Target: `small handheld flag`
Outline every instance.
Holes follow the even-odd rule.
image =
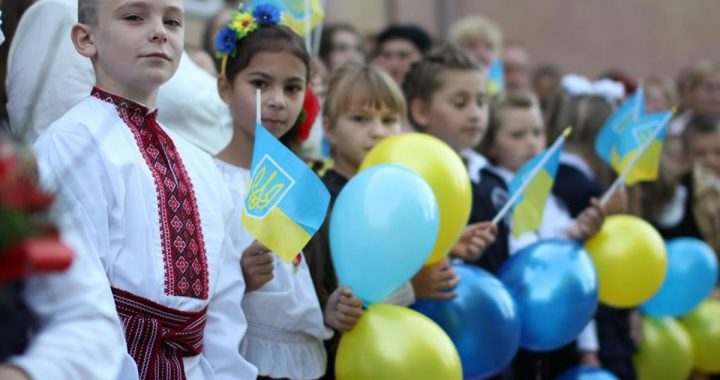
[[[628,169],[624,184],[632,185],[638,182],[653,180],[657,177],[658,166],[660,158],[662,146],[667,130],[666,126],[672,116],[672,112],[660,112],[646,115],[633,122],[620,134],[619,139],[611,151],[611,167],[619,174]],[[630,162],[634,162],[634,167],[629,167]],[[643,145],[647,142],[647,146]]]
[[[282,23],[292,28],[297,33],[302,36],[309,34],[310,30],[319,24],[325,16],[322,4],[319,0],[250,0],[243,7],[251,9],[258,5],[265,4],[270,4],[278,8],[283,13],[283,19]]]
[[[490,97],[494,96],[504,92],[504,68],[502,60],[497,56],[492,62],[487,74],[488,78],[487,90]]]
[[[656,179],[662,145],[666,132],[668,123],[672,116],[672,112],[659,112],[642,117],[629,126],[612,151],[611,166],[619,175],[601,199],[601,204],[605,205],[616,190],[625,184],[631,185],[640,181],[647,181]]]
[[[512,207],[513,208],[512,233],[514,237],[520,236],[524,233],[536,230],[540,227],[547,198],[552,188],[559,163],[560,157],[565,140],[572,130],[568,127],[559,138],[549,148],[526,163],[514,177],[509,185],[510,199],[491,222],[496,225]]]
[[[301,160],[268,131],[261,123],[260,90],[257,94],[255,139],[251,169],[251,181],[244,204],[242,222],[245,228],[261,243],[274,252],[286,262],[291,262],[320,227],[326,215],[330,199],[327,189],[314,172]]]
[[[637,120],[645,114],[645,98],[643,90],[641,86],[637,91],[624,102],[608,119],[598,133],[595,143],[595,148],[597,153],[606,163],[611,164],[612,156],[612,150],[617,141],[621,138],[620,136],[625,129],[633,122]]]

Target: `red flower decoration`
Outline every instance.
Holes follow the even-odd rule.
[[[309,87],[307,87],[303,104],[303,108],[296,124],[294,127],[297,131],[296,135],[299,142],[304,142],[309,138],[312,127],[319,114],[320,108],[320,104],[317,97]]]

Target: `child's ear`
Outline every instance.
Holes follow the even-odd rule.
[[[425,129],[429,123],[428,119],[427,106],[427,102],[420,98],[416,98],[411,101],[409,106],[411,118],[414,122],[416,127],[420,129]]]
[[[218,76],[217,83],[218,93],[225,104],[229,105],[231,103],[232,87],[230,83],[224,75]]]
[[[76,23],[71,30],[71,35],[72,41],[78,53],[85,57],[91,58],[95,58],[97,54],[97,50],[92,32],[91,26],[84,24]]]

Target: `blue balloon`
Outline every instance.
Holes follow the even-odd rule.
[[[511,362],[519,346],[520,332],[520,320],[513,299],[499,280],[483,270],[469,265],[459,264],[454,266],[461,279],[454,291],[460,294],[456,298],[446,301],[418,301],[413,308],[429,317],[444,329],[455,345],[459,353],[465,378],[485,378],[501,371]]]
[[[563,372],[555,380],[620,380],[615,375],[608,371],[601,368],[588,367],[584,366],[580,366]]]
[[[498,273],[499,278],[511,293],[518,307],[522,326],[520,344],[522,348],[534,351],[545,351],[558,348],[574,340],[591,319],[598,304],[598,283],[596,271],[588,254],[578,242],[569,240],[551,239],[537,242],[520,250],[506,261]]]
[[[712,249],[703,241],[695,238],[683,237],[667,241],[668,269],[665,280],[657,293],[640,307],[641,311],[650,316],[659,318],[680,316],[686,314],[694,309],[706,298],[711,294],[718,277],[718,261]]]
[[[330,246],[332,259],[340,285],[348,285],[357,296],[367,303],[380,301],[408,281],[422,266],[429,256],[437,238],[439,217],[437,203],[433,191],[423,178],[408,169],[395,165],[386,164],[376,166],[359,173],[349,181],[340,193],[335,203],[330,222]]]

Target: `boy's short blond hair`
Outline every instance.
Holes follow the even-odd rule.
[[[385,107],[392,111],[397,112],[404,120],[407,113],[407,106],[402,92],[394,80],[384,71],[372,66],[352,62],[344,65],[336,70],[330,78],[327,95],[323,111],[324,116],[329,119],[331,125],[338,121],[341,114],[349,110],[353,104],[367,105],[375,109]]]
[[[481,38],[487,40],[490,44],[495,52],[499,52],[502,48],[503,44],[503,37],[502,32],[498,25],[486,17],[479,15],[471,15],[463,18],[454,24],[450,32],[450,42],[458,46],[462,46],[465,42]]]
[[[98,7],[100,0],[78,0],[78,23],[94,26],[98,24]]]

